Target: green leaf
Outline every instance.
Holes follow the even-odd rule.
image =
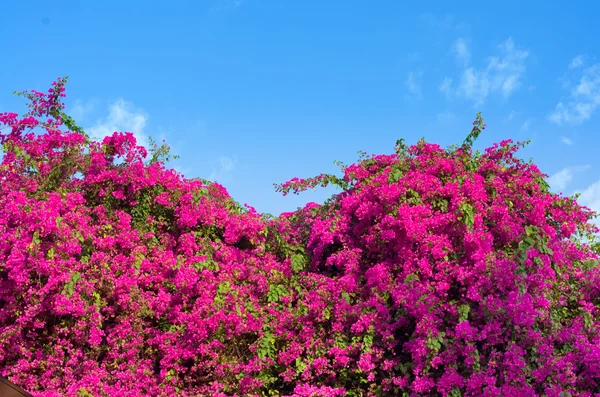
[[[77,282],[81,279],[81,275],[79,272],[76,272],[72,273],[69,281],[65,286],[63,289],[63,294],[70,298],[73,295],[74,291],[74,287]]]
[[[368,334],[363,337],[363,343],[362,345],[363,351],[367,351],[368,352],[373,344],[373,335],[370,335]]]
[[[303,373],[307,366],[307,365],[304,360],[303,360],[299,357],[298,356],[295,360],[296,372],[297,375],[299,375]]]
[[[307,263],[307,259],[304,255],[300,254],[293,254],[291,258],[291,262],[292,270],[295,272],[301,272],[305,267]]]
[[[34,233],[33,237],[32,242],[37,245],[38,244],[41,242],[39,235],[39,231],[37,229]]]
[[[535,243],[535,242],[531,237],[527,237],[522,241],[527,248],[528,248],[534,245]]]
[[[267,329],[264,333],[263,337],[258,340],[257,353],[260,359],[264,359],[267,357],[274,358],[276,352],[275,343],[275,339],[273,334],[271,330]]]
[[[468,315],[470,311],[470,306],[466,304],[464,304],[459,306],[458,307],[459,316],[458,321],[461,322],[462,322],[468,319]]]
[[[464,223],[468,228],[470,232],[474,223],[474,209],[470,204],[466,203],[461,203],[460,206],[461,211],[463,215],[462,219]]]
[[[290,293],[289,292],[285,286],[281,285],[270,285],[268,294],[267,295],[268,302],[273,303],[277,302],[279,301],[281,297],[286,296]]]
[[[82,387],[78,390],[77,395],[79,397],[94,397],[94,395],[89,392],[86,388]]]
[[[143,260],[142,257],[137,257],[134,263],[134,267],[136,270],[135,274],[138,275],[139,275],[140,270],[141,266]]]
[[[219,308],[223,306],[225,302],[225,295],[229,292],[230,288],[230,283],[228,282],[223,282],[223,283],[218,284],[216,293],[214,299],[215,305],[216,303]]]
[[[462,393],[459,388],[454,387],[448,395],[448,397],[462,397]]]
[[[397,169],[396,169],[392,171],[388,177],[388,182],[391,183],[396,183],[399,181],[403,174],[401,170]]]
[[[418,281],[419,280],[419,276],[418,275],[414,273],[411,273],[407,275],[404,281],[404,283],[405,285],[410,283],[414,281]]]

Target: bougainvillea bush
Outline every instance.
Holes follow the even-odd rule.
[[[275,218],[236,203],[221,185],[200,179],[188,179],[165,166],[169,148],[153,144],[149,151],[137,145],[131,133],[115,133],[99,142],[92,140],[63,110],[64,79],[58,79],[47,93],[22,92],[29,101],[28,114],[0,113],[0,137],[4,150],[0,172],[0,373],[38,397],[71,396],[567,396],[597,396],[600,389],[600,273],[591,212],[571,198],[551,194],[538,167],[514,157],[519,145],[506,140],[478,154],[470,146],[485,126],[479,114],[464,145],[445,149],[422,141],[410,147],[398,140],[394,155],[363,156],[357,164],[342,167],[344,176],[322,175],[304,180],[296,178],[276,188],[285,194],[331,183],[343,189],[322,205],[313,203]]]

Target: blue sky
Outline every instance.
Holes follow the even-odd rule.
[[[116,130],[133,132],[143,141],[149,136],[167,141],[181,158],[172,165],[189,177],[203,177],[223,183],[235,200],[276,215],[313,201],[321,202],[338,190],[328,188],[282,198],[271,185],[296,177],[339,172],[334,159],[349,164],[358,160],[358,149],[373,154],[392,153],[397,138],[414,144],[420,137],[443,146],[464,141],[477,111],[482,111],[488,127],[475,146],[480,150],[504,139],[533,141],[519,156],[532,159],[549,177],[552,190],[569,195],[581,191],[580,203],[600,211],[600,49],[599,4],[593,1],[579,1],[577,8],[564,2],[442,2],[354,1],[273,1],[269,0],[109,1],[16,1],[5,4],[0,15],[2,59],[0,66],[0,111],[24,111],[23,101],[11,95],[14,90],[47,89],[55,77],[69,75],[67,110],[88,132],[100,136]]]

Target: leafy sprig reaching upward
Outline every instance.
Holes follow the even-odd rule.
[[[274,184],[276,192],[282,192],[284,196],[291,192],[297,194],[310,188],[315,189],[318,185],[325,187],[330,184],[339,188],[345,190],[353,186],[353,181],[349,181],[344,178],[340,178],[331,174],[321,174],[317,176],[305,179],[295,178],[282,184]],[[447,152],[453,151],[459,148],[466,150],[471,148],[474,142],[485,128],[484,120],[481,116],[481,112],[478,112],[471,131],[460,147],[452,145],[448,148]],[[397,140],[395,147],[396,154],[400,157],[406,156],[409,146],[405,144],[405,139],[402,138]],[[366,152],[359,151],[362,161],[365,165],[369,165]],[[345,172],[347,167],[342,163],[334,160],[334,164],[338,166]],[[424,142],[423,138],[420,142]]]
[[[30,110],[25,116],[31,116],[35,117],[50,116],[57,121],[56,126],[63,124],[71,131],[80,133],[88,138],[82,127],[79,126],[72,117],[64,113],[65,104],[60,101],[60,98],[65,96],[65,86],[68,80],[68,76],[58,79],[48,91],[50,95],[44,96],[43,94],[33,90],[16,91],[12,94],[22,97],[25,97],[31,101],[27,104]]]
[[[476,114],[476,118],[473,124],[472,130],[464,141],[462,147],[466,149],[467,148],[471,148],[474,142],[485,128],[487,125],[483,124],[484,120],[481,115],[481,111]]]

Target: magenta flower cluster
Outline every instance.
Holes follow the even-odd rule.
[[[221,185],[200,179],[187,179],[164,165],[165,147],[140,148],[131,133],[115,133],[101,142],[91,141],[63,110],[64,79],[58,79],[48,93],[24,92],[31,110],[25,115],[0,113],[0,138],[4,151],[0,172],[0,373],[38,397],[145,396],[450,396],[600,396],[600,274],[597,249],[579,238],[599,231],[588,222],[594,214],[571,198],[551,194],[538,167],[514,157],[519,145],[505,140],[480,154],[472,152],[470,145],[484,127],[480,116],[464,146],[446,149],[421,141],[410,148],[399,141],[394,155],[371,156],[343,169],[344,176],[321,175],[305,180],[295,179],[277,187],[285,194],[332,182],[344,189],[321,206],[314,203],[276,218],[258,214],[251,206],[237,204]]]

